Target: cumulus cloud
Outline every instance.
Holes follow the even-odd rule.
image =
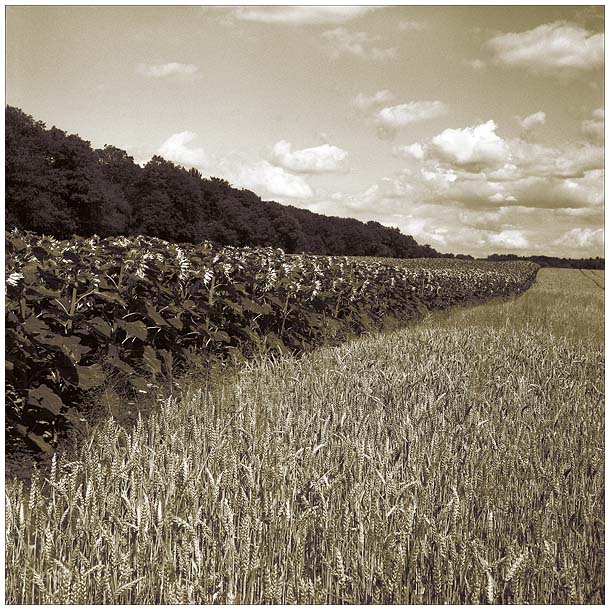
[[[285,169],[266,160],[257,159],[241,153],[232,153],[224,157],[218,157],[206,154],[204,149],[193,144],[198,137],[196,133],[191,131],[183,131],[172,135],[158,148],[157,153],[166,159],[189,168],[194,167],[204,171],[207,175],[214,175],[225,179],[237,187],[251,189],[259,195],[290,199],[305,199],[313,196],[313,190],[304,177],[296,175]],[[327,147],[335,150],[328,151],[324,146],[291,153],[289,143],[287,149],[281,141],[277,151],[286,155],[285,161],[290,161],[295,168],[300,166],[302,171],[307,168],[309,173],[318,173],[331,166],[330,158],[338,159],[341,155],[337,147]],[[322,154],[318,151],[318,159],[315,158],[317,149],[322,149]],[[323,159],[325,151],[329,159]]]
[[[366,59],[375,60],[379,61],[396,59],[398,55],[397,49],[393,47],[389,48],[382,48],[374,45],[373,43],[379,40],[379,37],[374,37],[365,32],[356,32],[350,31],[343,27],[339,27],[323,33],[324,47],[331,57],[335,59],[343,55],[350,55]]]
[[[593,141],[603,143],[604,139],[604,121],[588,120],[584,120],[581,125],[583,134]]]
[[[581,124],[581,130],[586,137],[593,142],[603,144],[604,142],[605,113],[603,108],[599,108],[593,111],[593,118],[584,120]]]
[[[410,186],[409,200],[442,207],[445,211],[455,206],[468,210],[483,211],[501,208],[520,210],[547,210],[559,213],[568,209],[570,215],[598,217],[604,201],[604,147],[568,142],[562,145],[544,146],[519,138],[504,139],[497,135],[495,122],[488,121],[476,126],[446,130],[426,141],[394,147],[393,153],[405,162],[399,179]],[[577,210],[599,210],[584,215]],[[503,227],[503,231],[516,227]]]
[[[565,178],[549,175],[543,177],[527,174],[527,167],[518,166],[511,171],[511,177],[502,181],[494,180],[494,173],[485,171],[475,172],[429,159],[425,159],[418,171],[411,171],[409,178],[416,187],[419,200],[446,205],[458,204],[470,209],[492,209],[497,206],[520,206],[533,209],[590,208],[601,208],[603,204],[603,177],[602,170],[594,170],[587,172],[580,178]]]
[[[473,226],[461,220],[459,206],[443,206],[418,202],[412,189],[405,189],[401,181],[394,178],[385,178],[365,190],[355,193],[334,193],[325,199],[306,205],[310,209],[322,213],[359,218],[364,221],[375,220],[386,226],[397,226],[404,234],[411,235],[421,244],[427,243],[442,251],[463,252],[478,255],[486,255],[494,252],[515,250],[517,246],[501,245],[519,243],[518,234],[507,232],[524,230],[504,226],[503,214],[499,214],[496,222],[491,221],[488,226]]]
[[[513,195],[504,193],[499,191],[489,197],[489,201],[496,203],[516,201],[516,199]]]
[[[517,139],[510,142],[510,148],[514,168],[530,176],[535,176],[543,178],[581,178],[586,172],[604,168],[604,147],[588,144],[580,145],[546,146]],[[506,173],[506,179],[514,179],[515,171]]]
[[[487,208],[470,208],[465,200],[437,197],[426,198],[425,186],[418,182],[413,174],[386,177],[365,189],[354,193],[332,193],[307,201],[304,207],[321,213],[358,218],[363,221],[375,220],[386,226],[397,226],[405,234],[411,235],[420,243],[428,243],[443,252],[466,253],[478,256],[486,256],[495,252],[501,253],[546,254],[553,256],[596,256],[602,253],[599,224],[603,223],[603,210],[596,215],[577,214],[580,228],[588,230],[582,234],[599,237],[581,240],[567,240],[558,245],[559,238],[574,228],[574,209],[533,208],[516,204],[497,203]],[[464,184],[461,175],[458,180],[446,183],[450,189]],[[492,187],[486,193],[493,193]]]
[[[150,78],[163,78],[173,76],[191,76],[196,74],[199,70],[198,66],[191,64],[178,63],[174,62],[169,62],[169,63],[154,65],[139,63],[136,68],[137,73]]]
[[[206,165],[208,158],[203,148],[190,146],[191,143],[198,138],[197,133],[190,131],[183,131],[172,135],[162,144],[158,150],[158,154],[167,160],[189,167],[201,168]]]
[[[233,183],[238,186],[252,190],[258,194],[267,193],[273,196],[291,198],[305,199],[313,196],[313,192],[310,186],[303,177],[292,174],[281,167],[276,166],[265,160],[253,163],[241,165],[233,169],[229,174]]]
[[[414,158],[420,160],[424,158],[425,150],[421,143],[417,142],[409,145],[394,146],[393,151],[394,156],[406,158]]]
[[[546,120],[546,113],[542,111],[539,111],[522,118],[518,116],[516,118],[521,127],[525,131],[529,131],[535,128],[540,125],[544,124]]]
[[[564,22],[555,22],[541,25],[525,32],[500,34],[490,39],[487,44],[493,55],[496,62],[508,66],[522,68],[537,74],[571,77],[580,73],[603,67],[604,59],[604,35],[600,33],[592,33],[580,26]]]
[[[601,207],[604,201],[603,184],[603,177],[600,170],[586,173],[582,178],[572,179],[529,177],[525,177],[517,181],[512,185],[512,189],[517,199],[525,205],[530,207],[556,209],[563,208],[584,208]]]
[[[283,140],[276,143],[273,148],[272,155],[272,162],[276,165],[297,173],[307,173],[311,174],[324,173],[340,172],[345,170],[345,163],[348,156],[348,152],[334,145],[326,144],[315,147],[292,151],[292,145],[288,142]]]
[[[304,25],[333,24],[344,23],[376,10],[381,7],[368,6],[253,6],[251,7],[241,7],[233,9],[230,14],[236,19],[245,21],[298,26]]]
[[[388,90],[380,90],[373,94],[368,96],[360,92],[352,101],[353,106],[365,111],[370,109],[390,102],[394,99],[394,95]]]
[[[592,247],[603,248],[604,244],[604,231],[601,227],[596,229],[590,228],[581,228],[579,227],[566,231],[555,243],[559,245],[569,245],[576,244],[582,248],[590,248]]]
[[[522,230],[504,230],[497,233],[493,233],[489,234],[488,239],[491,244],[498,245],[512,249],[522,249],[528,247],[529,243]]]
[[[380,130],[380,135],[385,135],[392,134],[398,130],[412,123],[443,116],[448,113],[448,107],[443,103],[439,101],[415,101],[393,106],[383,108],[376,113],[374,118],[376,124]]]
[[[465,209],[458,211],[458,219],[460,224],[467,227],[472,228],[485,230],[496,231],[506,222],[507,212],[512,209],[507,207],[500,207],[493,210],[474,210]]]
[[[492,166],[506,163],[510,156],[509,148],[504,140],[495,133],[497,127],[494,121],[490,120],[485,123],[472,127],[468,127],[461,129],[447,129],[432,139],[432,145],[439,156],[451,163],[461,166]]]

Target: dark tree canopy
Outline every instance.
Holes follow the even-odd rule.
[[[64,238],[75,234],[85,236],[96,234],[100,236],[146,234],[171,241],[196,243],[206,240],[222,245],[279,247],[290,253],[392,257],[401,258],[455,256],[439,253],[428,245],[420,245],[412,237],[373,221],[365,223],[354,219],[320,215],[303,209],[262,200],[251,191],[234,188],[225,180],[216,177],[204,178],[197,169],[187,170],[156,155],[142,168],[125,151],[110,145],[95,151],[88,142],[54,127],[50,129],[19,109],[6,106],[6,229],[15,227]]]
[[[540,255],[526,256],[520,256],[512,254],[493,254],[487,257],[487,260],[496,261],[528,260],[536,263],[543,267],[567,268],[580,269],[588,269],[601,270],[605,269],[605,259],[600,257],[576,259],[572,258],[553,257]]]
[[[353,219],[324,216],[294,207],[263,200],[248,190],[234,188],[225,180],[214,177],[205,179],[197,169],[186,170],[156,155],[142,168],[124,151],[108,144],[102,150],[93,150],[88,142],[55,128],[47,129],[45,125],[18,109],[6,106],[6,228],[17,227],[62,238],[75,234],[86,236],[92,235],[143,234],[170,240],[196,243],[206,239],[222,245],[282,247],[285,251],[337,255],[361,255],[395,257],[441,256],[433,248],[420,245],[411,237],[375,222],[364,223]]]

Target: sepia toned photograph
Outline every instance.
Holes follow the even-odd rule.
[[[6,605],[605,605],[605,247],[605,5],[336,5],[5,5],[5,318],[4,601]]]

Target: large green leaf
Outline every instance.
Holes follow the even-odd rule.
[[[104,383],[106,376],[102,367],[99,363],[87,366],[75,366],[78,374],[79,388],[83,390],[89,390],[98,387]]]
[[[24,330],[29,334],[39,334],[49,330],[48,326],[45,322],[38,318],[34,316],[30,316],[24,321],[23,326]]]
[[[111,344],[108,349],[108,359],[111,364],[116,368],[123,372],[131,375],[135,375],[136,373],[135,369],[126,362],[120,357],[119,351],[117,347]]]
[[[46,453],[53,453],[53,447],[48,443],[40,436],[31,431],[28,431],[27,427],[21,424],[17,424],[15,427],[16,431],[23,436],[28,438],[42,451]]]
[[[256,314],[263,314],[261,315],[267,314],[271,312],[271,307],[266,303],[261,306],[257,303],[245,297],[241,297],[241,303],[244,308]]]
[[[97,316],[92,319],[88,321],[89,325],[106,338],[110,339],[112,335],[112,327],[102,318]]]
[[[52,290],[44,286],[40,285],[33,285],[27,287],[26,291],[26,295],[29,299],[36,298],[61,298],[61,293],[57,290]]]
[[[126,332],[128,337],[135,337],[143,341],[147,341],[148,332],[146,327],[143,322],[139,321],[126,321],[122,319],[118,319],[116,322],[117,326],[122,329]]]
[[[58,416],[63,405],[63,402],[60,397],[51,390],[47,385],[44,384],[28,391],[28,404],[32,406],[42,408]]]
[[[157,357],[154,349],[150,346],[146,345],[144,349],[143,359],[147,367],[155,377],[162,374],[161,362]]]
[[[182,330],[184,326],[184,325],[181,319],[180,320],[180,314],[173,318],[170,318],[166,321],[178,330]]]
[[[74,335],[66,336],[57,334],[41,334],[32,338],[39,344],[45,346],[50,346],[58,348],[76,363],[80,362],[81,357],[90,351],[90,348],[86,346],[80,345],[80,338]]]
[[[123,305],[121,306],[127,307],[127,303],[120,295],[115,292],[107,291],[101,291],[96,293],[98,297],[108,302]]]
[[[155,307],[147,303],[145,305],[147,314],[150,319],[157,325],[161,327],[165,327],[168,325],[166,320],[162,316],[155,308]]]

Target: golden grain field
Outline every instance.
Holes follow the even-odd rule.
[[[6,481],[6,602],[11,604],[318,603],[604,603],[604,405],[603,272],[542,269],[534,286],[519,298],[429,316],[424,322],[395,332],[369,336],[332,348],[320,348],[302,357],[255,362],[208,390],[193,386],[180,401],[165,401],[158,412],[129,432],[111,420],[100,425],[75,459],[58,458],[50,473],[40,473],[27,493],[19,482]]]

